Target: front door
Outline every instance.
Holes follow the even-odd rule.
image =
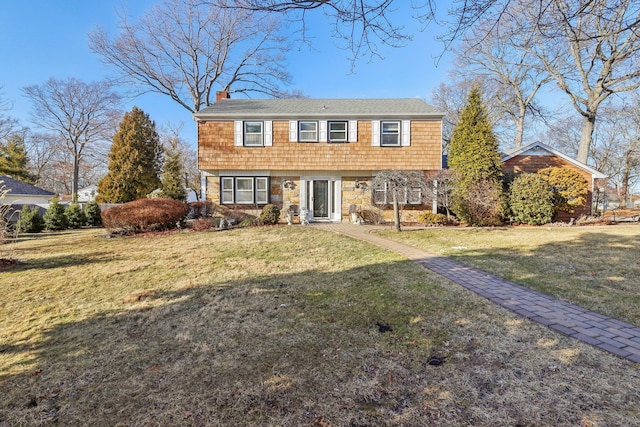
[[[310,195],[310,206],[312,206],[313,218],[316,219],[323,220],[329,219],[331,210],[330,207],[331,196],[330,198],[330,180],[314,180],[311,182]]]

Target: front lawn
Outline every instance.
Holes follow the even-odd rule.
[[[544,227],[476,228],[434,228],[404,231],[400,233],[382,232],[385,237],[398,240],[457,260],[541,292],[573,303],[603,314],[640,326],[640,227],[636,225],[619,225],[591,227]]]
[[[583,426],[640,425],[640,366],[617,358],[518,317],[396,255],[365,243],[311,227],[278,226],[215,232],[187,232],[130,238],[105,238],[103,230],[71,231],[24,237],[14,245],[12,255],[22,263],[0,271],[0,426],[42,425],[331,426],[549,426],[568,425]]]

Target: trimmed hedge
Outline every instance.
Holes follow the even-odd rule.
[[[548,223],[552,221],[554,214],[554,193],[548,182],[538,174],[524,173],[515,177],[510,185],[509,204],[513,217],[515,221],[533,225],[539,225]]]
[[[425,225],[446,225],[448,221],[446,215],[438,213],[425,212],[418,216],[418,222]]]
[[[152,231],[162,231],[177,228],[189,212],[189,206],[183,202],[171,199],[154,198],[156,199],[141,199],[110,208],[102,212],[102,219],[103,225],[111,231],[122,232],[129,234]]]
[[[280,213],[280,209],[275,205],[271,204],[268,204],[263,207],[260,217],[260,222],[265,225],[276,225],[279,221]]]

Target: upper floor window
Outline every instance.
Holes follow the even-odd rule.
[[[298,137],[300,142],[318,142],[318,122],[314,121],[300,121],[299,124]]]
[[[400,121],[381,121],[381,146],[400,146]]]
[[[264,136],[263,127],[263,122],[249,121],[244,121],[244,146],[263,146],[264,142],[263,134]]]
[[[347,135],[348,137],[348,122],[344,121],[328,121],[329,142],[338,143],[348,142]]]

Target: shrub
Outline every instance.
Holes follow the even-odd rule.
[[[103,225],[112,231],[121,231],[127,233],[136,233],[150,231],[160,231],[172,229],[178,227],[180,222],[185,218],[189,210],[188,205],[183,202],[171,199],[157,199],[141,199],[110,208],[102,212],[102,219]]]
[[[453,204],[452,208],[457,217],[462,221],[466,222],[473,226],[482,226],[497,225],[501,224],[501,220],[502,192],[501,183],[493,180],[480,180],[464,185],[458,185],[454,190],[452,196]]]
[[[448,221],[446,215],[437,213],[427,212],[423,212],[418,218],[418,222],[425,225],[446,225]]]
[[[19,232],[24,233],[37,233],[41,232],[44,228],[44,224],[43,219],[39,212],[37,208],[33,209],[26,205],[21,210],[20,218],[18,222],[18,226]]]
[[[554,167],[549,167],[536,172],[549,183],[554,194],[554,205],[557,212],[573,213],[576,207],[585,204],[588,188],[588,182],[577,172],[568,168]]]
[[[273,225],[278,223],[280,215],[280,209],[276,205],[268,204],[264,206],[260,215],[260,222],[265,225]]]
[[[99,204],[94,201],[90,201],[85,207],[84,211],[86,219],[86,225],[91,226],[102,226],[101,211]]]
[[[213,219],[209,218],[199,218],[195,220],[194,220],[191,225],[191,229],[194,231],[205,231],[214,228],[215,226]]]
[[[362,209],[359,213],[363,223],[368,224],[381,224],[385,221],[382,216],[378,210],[366,209]]]
[[[548,182],[537,174],[523,173],[514,178],[510,186],[509,199],[510,209],[514,220],[520,222],[535,225],[545,224],[552,221],[554,214],[554,207],[553,203],[554,195],[552,190]]]
[[[250,227],[257,226],[261,223],[260,222],[257,218],[249,216],[245,218],[237,225],[240,227]]]
[[[189,204],[190,210],[189,217],[193,219],[212,217],[216,211],[216,205],[212,201],[208,200],[204,201],[193,202]]]
[[[77,202],[73,202],[65,208],[64,213],[67,222],[67,226],[74,229],[79,228],[85,225],[86,221],[86,217],[80,206]]]
[[[62,230],[67,228],[67,219],[64,213],[65,211],[65,207],[59,203],[58,197],[54,197],[51,202],[48,208],[43,216],[43,220],[45,229],[50,230]]]

